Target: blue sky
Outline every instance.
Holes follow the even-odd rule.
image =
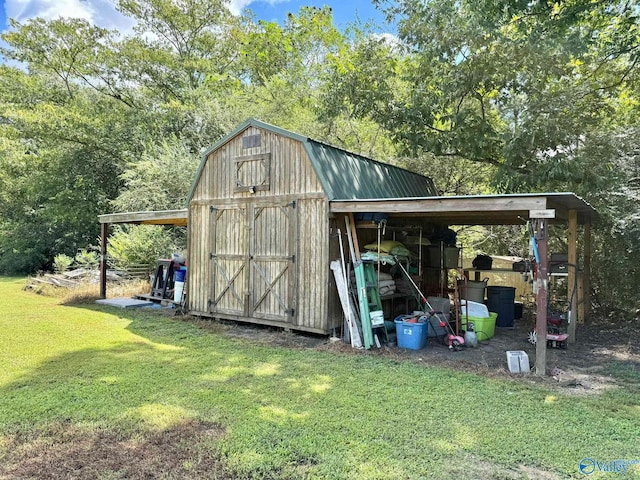
[[[125,31],[131,29],[131,22],[124,18],[114,9],[114,0],[0,0],[0,32],[7,29],[7,17],[14,18],[21,22],[37,16],[49,19],[57,17],[79,17],[84,18],[100,26]],[[316,6],[329,5],[333,10],[335,23],[341,29],[358,18],[362,21],[371,20],[380,25],[384,24],[384,16],[374,8],[370,0],[327,0],[323,1],[305,0],[231,0],[231,9],[236,12],[240,11],[243,7],[247,7],[256,13],[257,18],[282,23],[288,12],[298,12],[301,6],[307,5]],[[378,29],[380,33],[388,30],[383,27]]]
[[[362,22],[371,20],[380,25],[384,24],[384,15],[379,11],[374,8],[370,0],[344,0],[340,1],[332,0],[319,1],[305,0],[286,0],[281,2],[267,1],[257,1],[250,4],[249,8],[254,11],[259,19],[272,20],[282,23],[288,12],[298,12],[301,7],[307,5],[320,7],[324,5],[329,5],[333,11],[335,24],[342,29],[349,23],[354,21],[358,17]]]

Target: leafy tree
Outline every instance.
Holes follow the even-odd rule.
[[[50,267],[56,253],[71,255],[93,243],[99,232],[96,215],[114,210],[166,209],[182,206],[202,150],[249,115],[379,159],[391,161],[431,176],[444,194],[564,190],[574,191],[591,201],[601,212],[601,225],[595,236],[594,271],[605,272],[596,287],[607,303],[617,300],[605,283],[616,277],[619,294],[634,298],[628,264],[638,260],[638,98],[639,2],[595,2],[588,0],[557,2],[419,0],[377,1],[398,24],[398,39],[373,34],[369,26],[357,24],[342,32],[334,26],[330,8],[304,7],[281,25],[230,14],[223,0],[119,0],[118,9],[138,24],[132,34],[124,36],[77,19],[35,20],[13,25],[4,35],[3,57],[20,62],[20,68],[0,65],[0,271],[31,271]],[[131,262],[142,241],[156,247],[143,255],[151,261],[183,243],[179,230],[119,228],[110,251]],[[499,248],[515,249],[518,245],[501,243]]]
[[[73,258],[65,254],[57,254],[54,258],[54,271],[57,273],[62,273],[66,272],[70,268],[74,261]]]
[[[432,178],[437,189],[439,195],[472,195],[482,193],[491,193],[489,187],[492,177],[495,173],[496,168],[492,165],[475,162],[460,158],[452,158],[445,161],[435,155],[427,153],[416,157],[404,157],[399,159],[399,163],[403,167]]]
[[[631,142],[621,142],[620,137],[633,138],[628,128],[637,126],[638,58],[640,43],[637,2],[594,2],[587,0],[572,0],[564,2],[480,2],[437,0],[426,2],[406,0],[384,5],[388,15],[397,19],[399,35],[404,47],[402,67],[396,76],[403,88],[395,89],[386,109],[379,109],[358,96],[347,101],[365,105],[361,114],[376,120],[386,127],[403,151],[414,156],[428,151],[441,161],[460,159],[496,166],[493,188],[507,192],[569,190],[588,198],[602,213],[602,222],[595,238],[594,272],[607,272],[596,286],[600,292],[616,290],[628,292],[630,270],[617,269],[619,281],[611,284],[613,264],[628,264],[638,248],[638,239],[631,234],[638,211],[629,182],[636,156]]]
[[[184,250],[184,237],[173,235],[164,228],[156,225],[125,225],[114,227],[114,231],[109,237],[107,250],[110,262],[115,268],[125,269],[134,264],[154,266],[158,258],[168,258],[174,252],[178,252]]]
[[[230,13],[224,0],[186,0],[179,2],[168,0],[120,0],[118,4],[120,12],[136,20],[136,31],[138,35],[125,43],[125,52],[132,53],[126,57],[130,79],[155,91],[157,95],[165,100],[175,99],[184,102],[183,92],[195,89],[213,76],[216,80],[226,78],[238,56],[233,35],[237,21]]]
[[[638,45],[637,26],[637,7],[634,2],[616,3],[577,0],[559,3],[545,2],[456,2],[445,0],[422,2],[407,0],[389,8],[388,13],[397,17],[400,37],[407,47],[410,60],[401,76],[411,87],[396,99],[389,111],[394,114],[378,116],[409,152],[425,150],[444,157],[460,157],[501,166],[498,184],[503,189],[512,191],[539,188],[541,181],[549,176],[560,180],[563,174],[581,172],[594,165],[580,164],[573,153],[580,145],[584,134],[598,129],[611,118],[612,108],[636,73],[635,60]],[[567,164],[558,166],[566,158]]]
[[[12,150],[0,160],[8,173],[1,180],[8,188],[2,194],[0,229],[0,271],[31,271],[49,267],[56,253],[72,254],[79,248],[90,244],[99,234],[96,215],[112,210],[111,202],[122,192],[123,186],[141,188],[140,183],[121,174],[130,167],[139,174],[147,165],[144,155],[166,138],[181,138],[185,157],[174,162],[174,175],[192,174],[194,168],[186,166],[202,147],[212,142],[238,120],[230,119],[221,100],[227,97],[213,88],[210,79],[225,71],[220,58],[231,58],[223,31],[231,32],[234,25],[221,2],[193,2],[183,11],[170,2],[122,2],[121,9],[137,17],[141,30],[140,37],[120,39],[118,35],[76,19],[32,20],[22,25],[12,22],[14,30],[2,35],[8,45],[2,52],[5,57],[19,61],[29,71],[0,65],[0,136]],[[187,192],[181,192],[172,203],[179,203]],[[123,204],[133,197],[126,189]],[[146,175],[151,189],[156,180]],[[175,194],[178,186],[164,195]]]
[[[0,203],[0,233],[4,251],[0,260],[0,270],[30,271],[51,266],[54,254],[61,253],[73,254],[78,247],[91,243],[98,234],[96,216],[109,207],[108,201],[118,193],[120,181],[116,173],[120,170],[121,152],[117,150],[118,135],[125,137],[131,134],[123,128],[116,108],[108,108],[105,104],[113,101],[91,91],[77,89],[71,96],[63,80],[44,73],[29,75],[16,69],[3,66],[0,70],[0,82],[4,87],[0,96],[0,135],[10,147],[0,159],[0,165],[6,173],[3,177],[3,194]],[[113,135],[111,142],[99,141],[108,135]]]
[[[114,210],[121,211],[166,210],[184,208],[187,195],[194,179],[199,162],[199,158],[193,154],[176,138],[164,140],[160,145],[150,145],[139,159],[130,163],[125,169],[121,176],[125,187],[113,202]]]
[[[99,255],[94,248],[84,248],[79,250],[76,254],[74,258],[74,262],[79,268],[83,268],[93,270],[98,268],[100,264],[100,260]]]
[[[73,97],[78,88],[76,79],[81,78],[88,80],[97,59],[105,50],[105,44],[109,43],[112,37],[111,33],[105,29],[93,26],[83,19],[57,19],[49,21],[39,18],[35,18],[22,25],[14,20],[10,20],[10,26],[14,29],[3,34],[3,38],[12,47],[2,49],[2,54],[6,57],[23,63],[29,66],[31,73],[41,73],[52,74],[63,83],[68,96]]]

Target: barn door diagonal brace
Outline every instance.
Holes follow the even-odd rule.
[[[230,280],[225,270],[218,262],[215,262],[217,267],[222,275],[226,282],[226,286],[213,301],[214,307],[226,293],[228,291],[230,291],[234,297],[235,297],[239,304],[243,304],[243,301],[237,293],[234,288],[232,288],[233,283],[243,270],[244,270],[245,264],[242,264],[238,269]]]
[[[256,262],[253,265],[266,285],[268,286],[265,291],[255,304],[254,309],[258,307],[270,293],[275,297],[281,307],[283,311],[288,313],[291,309],[288,308],[284,302],[281,297],[274,289],[275,286],[279,279],[284,275],[288,268],[287,266],[279,273],[273,281],[269,281],[264,271],[260,267]]]

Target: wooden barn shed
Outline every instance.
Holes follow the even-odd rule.
[[[372,222],[356,224],[357,236],[361,246],[391,234],[418,235],[419,245],[423,245],[423,237],[432,238],[452,225],[520,225],[528,221],[534,227],[539,253],[538,276],[539,288],[536,297],[536,329],[546,331],[548,288],[548,226],[566,225],[568,271],[567,296],[571,301],[572,320],[567,329],[569,343],[576,341],[576,325],[589,317],[590,296],[591,225],[597,218],[597,212],[588,202],[570,192],[474,195],[439,197],[432,181],[427,177],[355,154],[255,120],[248,120],[205,152],[188,197],[188,208],[184,210],[113,213],[99,216],[102,232],[100,293],[106,298],[107,240],[110,224],[153,224],[186,226],[188,230],[188,283],[187,308],[194,315],[235,320],[325,334],[342,325],[343,315],[330,268],[330,261],[340,258],[340,240],[344,243],[345,215],[374,212],[387,218],[383,231]],[[427,266],[419,277],[428,295],[431,287],[442,290],[449,268]],[[546,372],[546,342],[538,342],[536,348],[536,370],[540,375]],[[423,248],[418,247],[418,265],[424,265]]]
[[[211,147],[204,155],[188,198],[189,250],[189,309],[192,314],[264,324],[325,334],[342,324],[342,313],[330,277],[329,261],[338,257],[337,240],[330,241],[335,231],[331,224],[330,202],[337,200],[431,197],[438,195],[430,178],[340,149],[255,120],[251,119]]]

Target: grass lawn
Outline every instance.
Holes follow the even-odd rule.
[[[580,478],[579,463],[585,456],[603,462],[619,459],[639,460],[640,405],[640,372],[627,370],[618,372],[629,385],[591,396],[571,396],[509,378],[488,378],[470,373],[394,361],[367,354],[341,355],[329,352],[266,346],[224,336],[224,328],[205,328],[197,322],[168,318],[151,312],[114,309],[94,305],[64,306],[55,299],[21,291],[25,280],[0,277],[0,478],[307,478],[352,479],[447,478],[469,479]],[[633,467],[624,478],[640,478],[640,465]],[[596,472],[588,478],[611,478],[611,473]]]

